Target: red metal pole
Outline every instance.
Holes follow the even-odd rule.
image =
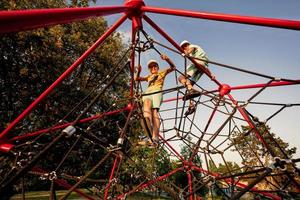
[[[117,156],[114,161],[113,167],[111,171],[111,173],[109,179],[108,185],[106,187],[104,196],[104,200],[107,200],[108,196],[108,193],[110,189],[112,179],[113,179],[116,168],[117,165],[119,161],[119,157]]]
[[[234,90],[251,89],[267,87],[273,87],[280,86],[293,85],[300,84],[300,79],[296,80],[290,81],[280,81],[274,82],[274,81],[270,83],[254,84],[247,85],[235,86],[230,86],[229,88],[230,90]],[[215,90],[208,91],[208,93],[212,93],[220,91],[217,89]]]
[[[163,140],[163,144],[164,142],[175,154],[181,161],[185,163],[187,161],[172,147],[159,133],[159,137]]]
[[[132,49],[130,57],[131,61],[130,66],[130,72],[131,76],[130,83],[130,96],[133,97],[134,78],[135,59],[135,54],[136,34],[138,30],[139,26],[136,22],[137,22],[136,17],[132,17],[132,40],[131,38]]]
[[[297,80],[293,81],[283,81],[273,82],[269,84],[256,84],[246,85],[230,87],[231,89],[231,90],[248,89],[258,88],[269,87],[281,86],[290,85],[300,84],[300,80]]]
[[[13,128],[14,128],[16,124],[29,114],[42,100],[52,92],[54,88],[58,86],[61,82],[85,60],[102,42],[114,31],[127,19],[127,14],[125,14],[98,39],[85,53],[81,55],[81,57],[76,60],[58,79],[39,96],[36,100],[19,115],[14,121],[10,123],[6,129],[0,134],[0,140]]]
[[[8,140],[8,142],[14,142],[14,141],[26,139],[32,137],[37,136],[43,133],[50,132],[48,131],[53,131],[65,128],[66,127],[73,124],[73,122],[71,122],[63,124],[48,128],[37,131],[30,133],[24,134],[20,136],[17,136],[13,138]],[[77,123],[85,123],[89,121],[96,120],[94,119],[99,119],[103,117],[117,114],[124,111],[128,110],[128,107],[126,107],[121,109],[112,111],[97,115],[87,118],[81,120]]]
[[[183,53],[184,53],[181,47],[166,33],[157,25],[148,17],[145,15],[143,15],[143,17],[148,24],[149,24],[166,39],[179,51]],[[196,62],[196,60],[192,58],[189,58],[189,59],[196,67],[207,75],[212,80],[219,86],[222,84],[214,78],[207,68],[203,66]]]
[[[273,82],[269,84],[264,83],[262,84],[254,84],[238,86],[230,86],[230,90],[235,90],[248,89],[252,89],[266,87],[273,87],[280,86],[293,85],[300,84],[300,79],[292,81],[283,81]],[[176,98],[172,98],[164,100],[163,99],[163,103],[165,103],[174,101],[184,98],[182,97],[178,97],[180,98],[174,97]],[[212,93],[217,92],[220,90],[218,89],[210,91],[206,92],[208,93]]]
[[[58,24],[67,23],[92,17],[102,16],[119,13],[127,11],[132,7],[129,6],[113,6],[109,7],[96,7],[74,8],[65,8],[43,9],[22,10],[8,11],[0,11],[0,33],[6,33],[16,31],[20,31],[49,26]]]
[[[186,172],[187,174],[188,180],[188,184],[189,196],[189,200],[193,200],[193,191],[192,178],[190,170]]]
[[[275,19],[271,18],[254,17],[250,16],[230,15],[231,14],[213,13],[205,12],[193,11],[185,10],[171,9],[145,6],[140,9],[144,12],[148,12],[155,13],[172,15],[188,17],[205,19],[212,20],[229,22],[254,25],[271,27],[289,29],[296,30],[300,30],[300,21],[292,20]]]

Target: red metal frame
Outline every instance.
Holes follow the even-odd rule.
[[[81,20],[92,17],[96,17],[114,14],[129,11],[130,7],[128,6],[113,6],[109,7],[97,7],[75,8],[67,8],[45,9],[24,10],[8,11],[0,11],[0,33],[6,33],[16,31],[22,31],[37,28],[60,24],[65,23],[69,23],[77,20]]]
[[[296,30],[300,30],[300,21],[286,20],[245,16],[214,13],[189,11],[185,10],[170,9],[146,6],[143,0],[126,0],[123,6],[100,7],[92,8],[73,8],[51,9],[44,9],[20,11],[0,11],[0,33],[5,33],[15,31],[29,30],[35,28],[64,23],[69,23],[76,20],[80,20],[92,17],[101,16],[124,12],[126,13],[112,26],[76,61],[49,87],[10,124],[0,135],[0,143],[5,143],[7,134],[23,119],[41,102],[71,73],[111,34],[129,17],[132,21],[132,42],[134,45],[137,30],[142,27],[142,18],[174,46],[178,51],[183,52],[179,45],[166,33],[149,18],[143,12],[147,12],[197,18],[229,22],[255,25],[272,27]],[[183,169],[188,169],[187,173],[189,185],[189,193],[193,194],[191,170],[196,170],[202,173],[207,173],[216,177],[219,175],[215,173],[211,173],[196,166],[192,162],[188,162],[161,136],[164,142],[175,154],[183,163],[183,167],[180,167],[166,174],[148,182],[137,188],[138,191],[166,178]],[[269,84],[256,84],[243,86],[227,87],[225,93],[221,93],[222,96],[226,94],[231,99],[234,104],[237,104],[234,98],[229,94],[230,90],[245,89],[253,88],[278,86],[296,84],[300,83],[298,79],[299,83],[284,81],[280,81]],[[65,124],[56,126],[13,138],[8,141],[12,142],[41,134],[51,130],[55,130],[63,128],[71,124],[69,122]],[[199,64],[193,59],[191,61],[219,86],[218,92],[225,84],[220,83],[205,67]],[[133,80],[135,61],[133,47],[131,55],[131,61],[130,70],[131,74],[130,87],[130,93],[133,98]],[[89,118],[79,120],[82,123],[108,115],[117,114],[129,108],[113,111]],[[259,192],[254,186],[251,190],[273,199],[282,199],[279,197],[266,192]],[[241,108],[237,108],[250,127],[255,127],[247,115]],[[110,181],[113,179],[115,171],[120,160],[116,156],[109,179]],[[256,135],[268,150],[268,146],[258,132]],[[105,199],[107,199],[110,186],[109,182],[105,191]],[[245,188],[246,185],[236,182],[239,186]],[[170,99],[163,102],[173,101],[176,99]],[[192,195],[189,200],[193,200]],[[124,193],[120,198],[125,195]],[[232,181],[231,179],[226,181]]]
[[[120,159],[117,155],[114,161],[113,166],[113,167],[111,171],[110,178],[109,176],[109,181],[106,187],[104,195],[104,200],[106,200],[108,198],[108,194],[110,189],[111,183],[113,179],[116,168],[119,162],[119,158]]]
[[[67,123],[44,129],[30,133],[24,134],[23,135],[14,137],[8,140],[8,142],[13,142],[22,140],[37,136],[43,133],[59,130],[67,127],[68,126],[73,124],[73,122],[68,122],[70,123]],[[130,108],[127,107],[117,110],[112,111],[97,115],[87,118],[79,120],[78,123],[84,123],[97,119],[101,119],[102,117],[109,116],[121,113],[121,112],[128,111]]]
[[[189,169],[186,173],[188,178],[188,184],[189,196],[189,200],[193,200],[194,199],[193,196],[194,196],[193,193],[192,177],[191,172]]]
[[[230,87],[231,90],[250,89],[259,88],[267,87],[271,87],[282,86],[291,85],[300,84],[300,80],[296,80],[294,81],[282,81],[274,82],[267,84],[266,83],[260,84],[252,84],[248,85],[236,86]]]
[[[164,142],[163,143],[167,145],[173,152],[182,162],[186,162],[186,161],[173,147],[166,141],[164,137],[159,134],[160,139]]]
[[[282,28],[296,30],[300,30],[300,23],[299,21],[291,20],[287,20],[268,18],[256,17],[246,16],[234,15],[218,13],[214,13],[195,11],[183,10],[154,7],[147,6],[140,9],[144,12],[148,12],[155,13],[172,15],[188,17],[195,18],[205,19],[219,21],[230,22],[242,24],[249,24],[254,25],[271,27],[278,28]]]

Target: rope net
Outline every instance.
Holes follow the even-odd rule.
[[[176,199],[193,199],[212,198],[237,199],[241,198],[250,199],[262,198],[273,199],[290,199],[299,197],[299,170],[297,166],[298,159],[290,157],[286,144],[271,131],[269,124],[276,117],[283,113],[299,107],[300,103],[254,101],[273,86],[284,81],[290,84],[299,84],[299,80],[292,80],[274,77],[211,61],[210,68],[227,69],[268,80],[258,88],[253,87],[253,92],[249,92],[247,97],[240,100],[234,100],[229,89],[225,94],[221,94],[222,89],[226,89],[226,85],[217,86],[217,89],[210,89],[207,84],[195,84],[194,88],[200,92],[198,96],[192,99],[196,107],[196,111],[190,115],[185,115],[189,102],[182,99],[187,90],[177,82],[179,74],[184,76],[188,59],[198,59],[185,56],[175,50],[150,38],[144,30],[140,30],[137,34],[137,39],[131,47],[137,55],[137,65],[139,65],[144,54],[151,50],[161,55],[160,51],[173,53],[184,61],[186,67],[176,66],[172,87],[163,90],[164,102],[160,111],[160,138],[158,146],[154,147],[137,145],[139,141],[149,137],[141,127],[140,123],[143,119],[142,98],[143,94],[142,85],[137,82],[133,85],[135,94],[133,98],[125,95],[115,96],[110,95],[110,89],[118,78],[130,77],[128,70],[130,63],[125,60],[130,48],[116,65],[98,85],[98,89],[91,92],[68,113],[51,127],[33,132],[29,134],[18,135],[10,140],[16,144],[12,150],[1,156],[0,166],[1,188],[2,194],[8,188],[18,185],[24,186],[24,179],[39,179],[42,184],[48,184],[52,197],[56,196],[56,187],[62,187],[68,190],[60,199],[66,199],[73,191],[87,199],[124,199],[133,194],[141,191],[158,194]],[[112,96],[111,101],[98,113],[89,112],[91,107],[97,108],[101,95]],[[260,118],[253,111],[255,106],[262,107],[273,107],[275,112],[269,112],[267,116]],[[68,116],[76,111],[80,111],[76,118],[70,120]],[[56,157],[47,157],[48,152],[56,152]],[[82,192],[79,188],[85,188],[90,191]],[[65,147],[65,152],[60,152],[61,147]],[[75,166],[70,169],[70,162]],[[235,87],[230,87],[233,92]]]

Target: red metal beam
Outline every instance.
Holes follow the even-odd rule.
[[[105,189],[104,198],[104,200],[107,200],[109,191],[110,189],[111,183],[113,179],[114,175],[117,165],[119,162],[119,157],[117,156],[114,161],[112,170],[111,171],[110,178],[109,176],[109,181]]]
[[[273,82],[269,84],[265,83],[257,84],[244,85],[238,86],[233,86],[228,88],[228,89],[233,90],[252,89],[257,88],[269,87],[284,86],[289,85],[293,85],[300,84],[300,79],[292,81],[283,81]],[[184,97],[180,96],[182,97],[176,97],[164,100],[163,99],[163,103],[171,102],[174,101],[182,99]],[[213,90],[206,92],[208,93],[212,93],[217,92],[220,90],[218,89],[214,90]]]
[[[135,59],[135,55],[136,39],[136,35],[140,27],[141,29],[141,19],[136,16],[132,16],[132,21],[131,44],[132,45],[131,48],[132,48],[130,58],[130,97],[133,97],[134,93],[134,77]],[[139,21],[140,23],[140,24],[138,23]]]
[[[175,9],[171,9],[155,7],[145,6],[140,9],[144,12],[148,12],[155,13],[172,15],[188,17],[205,19],[212,20],[220,21],[237,23],[271,27],[278,28],[290,29],[295,30],[300,30],[300,21],[292,20],[288,20],[269,18],[258,17],[248,16],[235,15],[218,13],[203,12],[197,11],[181,10]]]
[[[165,143],[173,152],[183,163],[186,163],[186,160],[172,147],[164,138],[164,137],[159,134],[160,139],[164,142],[162,143]]]
[[[102,16],[129,11],[130,7],[128,6],[113,6],[109,7],[96,7],[74,8],[65,8],[43,9],[22,10],[6,11],[0,11],[0,33],[6,33],[16,31],[20,31],[38,28],[53,25],[65,23],[69,23],[74,21],[86,19],[92,17],[97,17]]]
[[[189,196],[189,200],[194,200],[193,195],[194,197],[193,192],[193,185],[192,178],[190,170],[189,169],[186,173],[188,178],[188,186]]]
[[[5,136],[6,136],[9,131],[16,126],[17,123],[19,122],[24,118],[41,102],[66,78],[67,77],[88,57],[99,45],[103,43],[103,41],[121,25],[127,18],[127,14],[125,14],[98,39],[91,47],[74,62],[58,79],[54,82],[29,106],[12,122],[8,125],[8,126],[0,135],[0,141]]]
[[[282,86],[289,85],[293,85],[300,84],[300,78],[299,80],[291,81],[282,81],[274,82],[267,84],[266,83],[262,84],[256,84],[246,85],[230,87],[231,90],[248,89],[258,88],[269,87]]]
[[[68,122],[70,123],[67,123],[44,129],[30,133],[24,134],[20,136],[17,136],[7,141],[10,142],[14,142],[18,140],[23,140],[28,138],[37,136],[43,133],[50,132],[50,131],[54,131],[65,128],[68,126],[73,124],[73,122]],[[102,118],[103,117],[117,114],[124,111],[128,110],[128,107],[126,107],[121,109],[108,112],[93,116],[88,118],[82,119],[76,123],[85,123],[93,120]]]

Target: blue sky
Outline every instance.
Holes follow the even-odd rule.
[[[272,76],[293,79],[300,79],[300,31],[255,26],[188,18],[155,14],[147,14],[155,22],[176,41],[179,43],[183,40],[186,39],[193,43],[201,46],[207,53],[210,60],[265,74]],[[240,1],[234,0],[221,1],[213,0],[197,0],[192,1],[174,0],[146,0],[145,5],[199,11],[275,18],[296,20],[300,21],[300,0],[294,0],[276,1],[270,0],[244,0]],[[299,117],[300,109],[299,106],[286,109],[270,121],[271,130],[277,134],[292,146],[296,146],[298,150],[296,157],[300,157],[300,128]],[[277,103],[300,103],[300,85],[286,86],[268,89],[258,96],[254,101],[270,102]],[[210,65],[210,69],[220,82],[233,86],[260,83],[265,83],[269,80],[254,76]],[[276,111],[280,107],[270,106],[253,106],[249,105],[248,109],[262,120],[266,118]],[[241,91],[233,91],[231,94],[238,100],[246,100],[258,90],[245,90]],[[144,23],[144,28],[147,33],[156,40],[168,45],[168,42],[158,35],[156,31]],[[175,55],[167,50],[160,49],[173,59],[179,69],[183,69],[183,59],[179,56]],[[124,34],[124,39],[127,40],[130,35],[131,27],[129,19],[125,24],[121,26],[118,30]],[[96,6],[117,5],[123,5],[123,0],[99,0]],[[147,52],[142,58],[143,67],[149,58],[154,58],[160,61],[162,67],[166,64],[159,59],[158,55],[153,52]],[[198,83],[207,89],[215,89],[216,85],[212,83],[204,76]],[[166,78],[165,88],[170,88],[176,86],[174,75]],[[110,25],[120,16],[119,14],[108,17],[107,18]],[[201,115],[205,115],[200,110],[196,117],[196,120],[204,120]],[[141,75],[145,75],[148,73],[145,67]],[[175,97],[171,94],[164,98]],[[162,108],[167,107],[169,105],[163,105]]]

